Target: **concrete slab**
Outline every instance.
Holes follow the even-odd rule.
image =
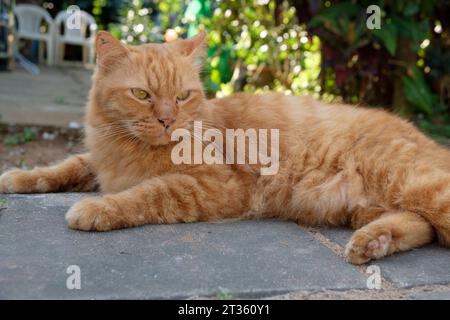
[[[84,108],[91,84],[91,79],[92,71],[80,67],[76,68],[70,67],[58,67],[51,68],[43,66],[39,75],[35,76],[28,73],[25,70],[18,68],[11,72],[0,72],[0,122],[11,124],[36,125],[48,125],[62,127],[66,127],[72,121],[82,123]]]
[[[439,291],[435,292],[425,292],[417,293],[411,296],[412,299],[423,300],[450,300],[450,291]]]
[[[219,292],[230,292],[236,297],[259,297],[300,290],[338,290],[366,288],[366,276],[337,256],[294,223],[274,221],[252,221],[212,224],[204,223],[169,225],[153,225],[105,233],[89,233],[69,230],[64,219],[64,214],[71,204],[83,197],[83,194],[47,194],[43,195],[0,195],[8,201],[8,208],[0,211],[0,298],[6,299],[19,298],[128,298],[168,298],[215,295]],[[80,266],[81,275],[81,290],[66,288],[67,268],[72,265]]]
[[[436,244],[432,244],[427,246],[406,252],[396,254],[392,256],[371,263],[379,266],[384,277],[393,283],[396,287],[405,288],[422,285],[437,284],[450,284],[450,250]],[[344,247],[350,238],[353,232],[352,230],[332,229],[323,229],[319,232],[329,239]]]

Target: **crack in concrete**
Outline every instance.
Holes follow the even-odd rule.
[[[297,300],[336,299],[353,299],[357,300],[376,299],[394,299],[396,300],[405,299],[409,300],[414,299],[413,295],[423,293],[427,293],[450,292],[450,284],[445,284],[423,285],[410,288],[398,288],[381,274],[381,290],[370,289],[360,290],[356,289],[344,290],[336,290],[308,291],[296,291],[281,295],[276,295],[262,299],[288,300],[287,299]],[[299,226],[312,236],[317,241],[330,250],[339,257],[344,258],[344,248],[337,243],[331,240],[321,233],[319,228],[307,227]],[[366,271],[367,265],[356,266],[352,266],[363,274],[367,275]]]

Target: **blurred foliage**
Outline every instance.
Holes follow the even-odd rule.
[[[8,200],[5,198],[1,198],[0,196],[0,210],[2,210],[7,209],[8,205]]]
[[[309,93],[318,96],[321,89],[318,83],[320,71],[320,42],[318,37],[309,37],[305,25],[298,25],[295,8],[286,1],[264,0],[225,1],[195,0],[186,3],[181,0],[149,1],[132,0],[121,9],[121,23],[110,27],[114,35],[131,44],[143,42],[162,42],[166,31],[170,29],[181,35],[186,32],[192,37],[200,28],[208,31],[208,55],[204,77],[206,90],[210,96],[221,96],[242,90],[260,92],[272,90],[293,94]]]
[[[21,133],[18,133],[7,136],[3,141],[5,145],[10,145],[8,146],[16,145],[32,141],[35,141],[37,138],[37,130],[34,128],[29,127],[25,127]]]
[[[119,10],[121,19],[120,17],[119,23],[110,25],[110,31],[117,37],[122,39],[128,43],[133,44],[138,44],[144,42],[164,42],[164,33],[167,29],[172,28],[179,34],[185,33],[185,22],[183,19],[183,12],[185,8],[185,2],[181,0],[124,0]]]
[[[222,96],[238,91],[264,92],[270,90],[293,94],[310,94],[328,101],[341,100],[350,103],[385,107],[416,122],[419,126],[434,137],[450,137],[450,36],[449,32],[450,12],[450,0],[336,0],[332,1],[308,0],[141,0],[112,1],[95,0],[87,4],[100,23],[107,27],[117,37],[128,43],[161,42],[179,37],[191,37],[201,28],[208,32],[208,54],[204,75],[205,88],[210,96]],[[377,5],[381,10],[381,29],[370,30],[365,23],[372,14],[365,12],[370,5]],[[64,1],[81,3],[87,1]]]
[[[219,97],[239,90],[259,92],[271,90],[294,94],[312,93],[318,95],[321,89],[317,82],[320,72],[320,40],[316,37],[309,37],[305,27],[297,23],[295,8],[286,1],[276,3],[276,1],[244,0],[242,1],[222,1],[215,7],[211,17],[202,17],[199,22],[199,28],[208,30],[208,65],[206,83],[206,89],[210,92],[218,92]]]
[[[297,1],[297,7],[307,10],[312,18],[308,24],[310,31],[319,36],[322,42],[322,81],[335,83],[323,88],[342,97],[344,101],[372,105],[383,105],[389,107],[398,114],[416,121],[421,128],[433,135],[450,137],[449,114],[449,101],[442,98],[442,85],[450,67],[449,45],[450,46],[448,22],[449,14],[449,0],[407,0],[385,1],[363,0],[361,1],[325,1],[323,6],[312,6],[310,1]],[[370,14],[366,14],[366,8],[371,5],[378,5],[381,10],[381,29],[370,30],[365,23]]]

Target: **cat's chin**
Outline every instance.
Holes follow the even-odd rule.
[[[167,145],[171,142],[171,138],[169,134],[165,133],[159,136],[155,137],[154,137],[151,139],[149,139],[148,143],[153,146],[162,146]]]

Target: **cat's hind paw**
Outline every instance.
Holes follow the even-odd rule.
[[[359,230],[355,232],[345,248],[345,257],[348,262],[358,265],[366,263],[374,259],[379,259],[389,254],[389,250],[392,239],[391,232],[381,229],[379,230]]]

